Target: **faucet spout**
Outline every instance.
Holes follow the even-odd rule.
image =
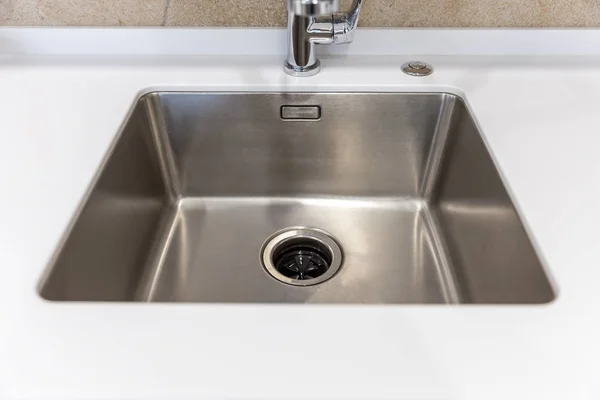
[[[339,0],[288,0],[288,55],[284,65],[284,71],[293,76],[312,76],[320,71],[320,62],[317,57],[316,45],[339,44],[352,42],[363,0],[354,0],[351,9],[346,12],[338,12]]]
[[[333,13],[334,34],[333,43],[336,44],[341,44],[350,43],[354,40],[354,35],[358,22],[363,0],[354,0],[349,11],[340,13]]]

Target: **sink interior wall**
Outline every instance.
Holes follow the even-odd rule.
[[[449,94],[285,93],[152,93],[139,100],[41,285],[40,295],[49,300],[231,302],[402,303],[545,303],[555,295],[473,120],[461,99]],[[296,288],[281,284],[265,274],[258,262],[261,243],[276,230],[295,225],[310,225],[330,231],[340,241],[345,253],[345,264],[337,277],[316,287]],[[319,121],[282,121],[279,110],[284,105],[320,105],[323,114]]]
[[[357,94],[350,96],[339,94],[204,94],[154,94],[146,99],[168,133],[171,153],[174,160],[172,173],[178,181],[180,193],[185,196],[342,196],[419,196],[419,188],[424,176],[430,147],[435,133],[444,96],[420,96],[410,100],[406,96]],[[280,116],[280,107],[287,104],[298,105],[322,105],[322,118],[318,121],[283,121]]]
[[[164,210],[169,207],[169,199],[161,173],[157,149],[151,133],[150,120],[142,101],[133,111],[123,132],[99,175],[63,243],[50,270],[41,287],[41,296],[51,300],[92,300],[123,301],[132,300],[147,256],[147,249],[151,246],[160,217]]]
[[[525,230],[472,118],[468,114],[465,108],[461,105],[450,134],[445,144],[444,155],[442,159],[431,200],[432,209],[454,268],[455,278],[461,287],[462,301],[474,303],[534,303],[551,301],[554,296],[548,280]]]

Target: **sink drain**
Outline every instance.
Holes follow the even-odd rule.
[[[266,271],[276,279],[287,284],[298,286],[306,286],[319,284],[333,277],[342,265],[342,253],[340,247],[330,235],[322,230],[311,228],[289,228],[276,233],[267,240],[263,246],[261,254],[261,260]]]

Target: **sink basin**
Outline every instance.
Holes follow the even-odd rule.
[[[458,96],[441,93],[162,93],[145,94],[136,104],[105,160],[39,286],[42,298],[59,301],[220,302],[261,303],[459,303],[547,303],[556,295],[468,108]]]

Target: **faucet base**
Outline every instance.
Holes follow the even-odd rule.
[[[316,75],[320,70],[320,62],[318,59],[315,64],[305,67],[298,66],[294,66],[287,61],[284,62],[284,72],[291,76],[298,77],[306,77]]]

